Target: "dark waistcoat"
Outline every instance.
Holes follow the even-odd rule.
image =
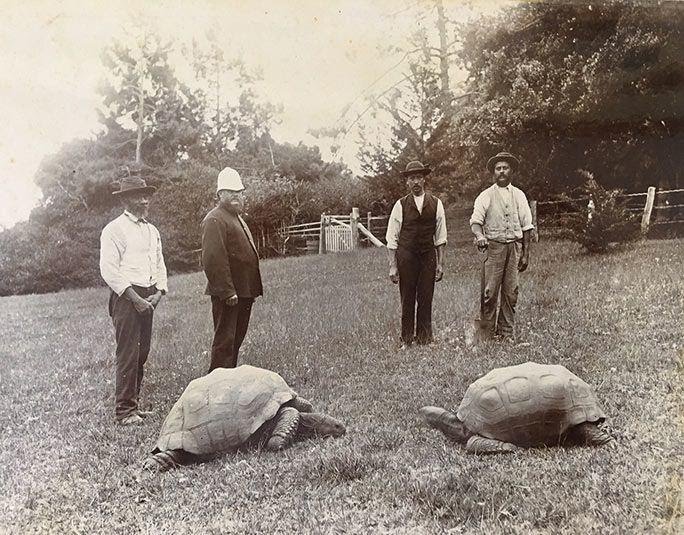
[[[407,195],[400,200],[402,207],[402,223],[398,243],[399,247],[418,253],[426,252],[434,248],[434,237],[436,226],[437,198],[426,192],[423,204],[422,214],[419,212],[415,204],[412,194]]]

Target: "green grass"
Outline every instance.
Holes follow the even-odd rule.
[[[212,321],[202,273],[171,278],[171,291],[156,313],[153,346],[142,391],[143,403],[159,412],[139,428],[119,428],[113,421],[113,330],[106,311],[107,293],[104,288],[0,299],[0,530],[15,533],[484,533],[631,533],[675,531],[681,509],[682,459],[682,326],[684,240],[641,242],[634,250],[603,257],[588,257],[571,243],[540,243],[534,248],[531,268],[522,276],[517,346],[487,345],[468,352],[463,347],[462,325],[477,305],[477,261],[471,248],[448,249],[445,280],[437,286],[434,313],[437,345],[398,352],[399,305],[397,288],[387,281],[384,251],[263,261],[266,296],[257,301],[241,361],[273,369],[319,408],[343,420],[349,428],[344,439],[301,442],[281,453],[240,453],[156,476],[140,473],[140,462],[153,447],[163,417],[190,380],[206,372]],[[596,388],[617,441],[607,448],[537,449],[499,457],[471,456],[421,424],[416,410],[426,403],[456,408],[468,384],[491,368],[529,361],[564,364]]]

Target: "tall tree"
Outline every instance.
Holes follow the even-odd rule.
[[[455,67],[455,60],[459,39],[456,26],[452,21],[442,0],[428,0],[410,8],[419,24],[418,29],[411,34],[406,46],[399,49],[406,61],[404,78],[395,86],[385,91],[371,103],[372,119],[361,127],[359,156],[370,188],[387,203],[404,191],[404,185],[397,178],[400,170],[412,159],[420,159],[429,163],[435,168],[430,178],[430,189],[439,194],[450,193],[449,182],[453,169],[449,166],[448,153],[449,148],[445,143],[445,135],[448,131],[454,111],[454,86],[451,74]],[[376,128],[368,123],[386,123],[385,135],[389,140],[377,139]]]
[[[684,154],[675,148],[683,141],[684,97],[684,6],[678,3],[638,4],[614,1],[595,4],[571,3],[532,3],[515,6],[494,18],[488,17],[466,27],[462,59],[470,73],[469,88],[475,95],[465,108],[450,134],[455,151],[462,150],[461,169],[475,177],[492,151],[505,148],[522,154],[525,184],[534,196],[542,198],[582,183],[578,168],[590,169],[605,186],[643,189],[659,176],[671,185],[681,183]]]
[[[134,130],[135,134],[123,143],[136,144],[132,166],[138,171],[146,165],[156,167],[171,164],[187,154],[191,146],[199,142],[199,121],[197,115],[198,102],[190,89],[178,80],[170,63],[170,56],[173,46],[172,42],[163,41],[158,35],[143,32],[132,41],[132,45],[115,42],[103,52],[102,59],[109,72],[109,76],[99,89],[104,99],[100,118],[108,129]]]

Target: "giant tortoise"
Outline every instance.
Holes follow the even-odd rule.
[[[297,395],[277,373],[264,369],[247,365],[243,365],[236,368],[217,368],[207,375],[191,381],[171,410],[163,423],[156,447],[144,463],[146,469],[164,470],[250,445],[262,446],[269,450],[275,451],[285,448],[297,437],[330,436],[338,437],[345,433],[345,425],[328,415],[314,412],[311,403]]]
[[[422,408],[420,412],[427,423],[455,441],[466,444],[466,451],[486,453],[510,452],[522,447],[568,443],[588,445],[602,445],[612,440],[610,435],[598,427],[606,417],[594,393],[589,385],[561,365],[545,365],[528,362],[518,365],[494,369],[471,384],[467,390],[456,414],[440,407],[428,406]]]

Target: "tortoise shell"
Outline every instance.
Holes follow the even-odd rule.
[[[238,448],[264,423],[274,417],[281,406],[296,396],[281,376],[271,371],[247,365],[243,365],[233,369],[217,368],[207,375],[190,382],[165,419],[156,446],[161,451],[179,449],[196,455],[211,454]]]
[[[458,418],[465,423],[470,431],[486,437],[522,445],[547,444],[556,442],[567,429],[584,422],[602,422],[606,417],[591,387],[564,367],[559,365],[543,365],[531,362],[518,365],[494,369],[470,385],[457,411]]]

